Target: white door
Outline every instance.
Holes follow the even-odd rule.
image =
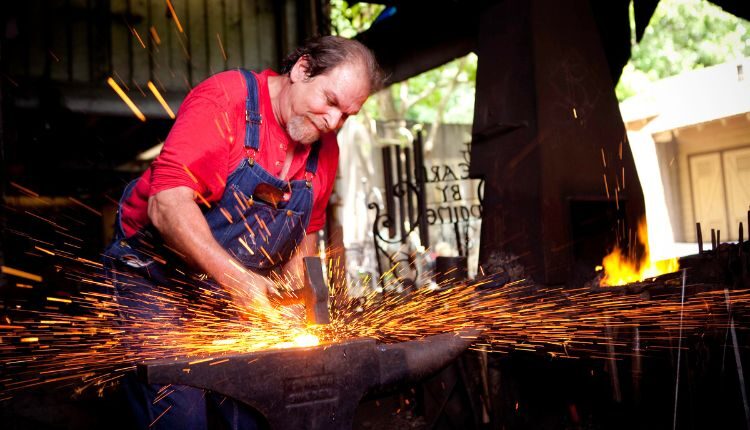
[[[700,222],[703,233],[703,242],[711,242],[710,229],[721,230],[721,238],[723,242],[728,232],[727,227],[726,204],[720,152],[690,156],[689,160],[690,174],[695,222]]]
[[[748,237],[747,213],[750,203],[750,147],[742,148],[723,152],[724,171],[726,188],[729,225],[730,230],[726,236],[728,240],[738,240],[738,231],[739,223],[743,221],[744,231],[744,237],[746,241]]]

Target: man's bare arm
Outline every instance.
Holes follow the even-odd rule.
[[[149,198],[148,205],[148,216],[155,227],[161,234],[167,243],[185,256],[186,260],[206,273],[228,291],[241,304],[258,307],[257,311],[265,312],[271,309],[266,293],[268,282],[266,278],[243,268],[241,264],[228,254],[214,238],[204,216],[194,199],[194,189],[182,186],[162,191]]]

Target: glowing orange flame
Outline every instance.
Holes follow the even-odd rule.
[[[311,346],[315,346],[319,344],[319,340],[317,336],[309,333],[304,333],[294,338],[294,342],[295,346],[307,347]]]
[[[600,286],[619,286],[641,281],[661,275],[679,270],[679,264],[677,258],[658,261],[652,261],[650,257],[647,227],[646,219],[642,219],[639,224],[638,229],[638,241],[644,246],[645,250],[640,261],[634,261],[629,259],[623,253],[621,249],[616,247],[611,253],[604,258],[602,263],[604,274],[600,282]]]

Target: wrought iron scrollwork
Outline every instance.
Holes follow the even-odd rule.
[[[380,273],[384,273],[381,260],[388,261],[391,267],[404,263],[408,264],[410,272],[415,275],[413,279],[406,277],[399,270],[399,278],[402,282],[414,285],[418,274],[413,249],[408,249],[410,236],[419,226],[420,245],[429,247],[429,238],[427,230],[426,213],[424,165],[422,146],[422,134],[419,130],[410,147],[387,146],[382,148],[383,158],[383,169],[385,185],[385,200],[382,207],[376,202],[369,203],[367,208],[376,210],[373,225],[373,238],[378,269]],[[385,247],[401,243],[402,249],[390,253]],[[388,231],[387,237],[383,237],[382,231]],[[406,251],[402,248],[407,247]]]
[[[409,226],[407,230],[403,224],[399,226],[400,235],[397,235],[393,238],[384,237],[381,233],[381,231],[390,229],[396,226],[397,222],[394,217],[387,213],[381,213],[381,208],[379,204],[371,201],[368,205],[368,209],[375,210],[375,217],[372,230],[377,258],[378,270],[382,275],[383,271],[380,257],[383,257],[390,263],[391,267],[401,263],[408,263],[411,268],[415,269],[415,265],[412,253],[400,251],[393,253],[389,253],[381,244],[393,244],[404,243],[406,239],[416,230],[419,225],[419,220],[424,214],[418,213],[412,218],[412,214],[408,214]],[[400,181],[393,185],[393,195],[400,198],[404,197],[411,198],[410,191],[417,198],[416,208],[423,197],[417,184],[404,181]],[[404,207],[399,207],[400,212],[406,209]]]

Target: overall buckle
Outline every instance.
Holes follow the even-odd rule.
[[[245,118],[247,123],[253,123],[259,125],[263,124],[262,123],[262,118],[261,114],[252,111],[246,110],[245,113]]]

